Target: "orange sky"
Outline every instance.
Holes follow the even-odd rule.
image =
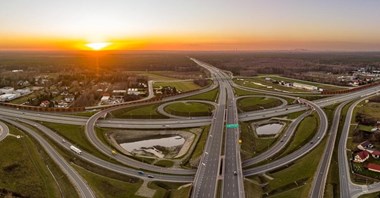
[[[73,0],[61,1],[54,1],[40,0],[36,2],[25,0],[0,1],[0,50],[89,50],[86,44],[90,42],[111,42],[106,50],[286,50],[299,49],[322,50],[380,50],[380,15],[377,9],[380,7],[380,2],[367,0],[360,1],[348,0],[343,2],[323,0],[319,1],[273,0],[264,1],[254,0],[240,0],[236,2],[224,0],[200,1],[202,0],[184,1],[168,0],[164,2],[151,0],[137,1],[115,0],[111,2],[96,0],[90,2]]]

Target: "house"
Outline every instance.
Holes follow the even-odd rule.
[[[40,105],[42,107],[49,107],[50,103],[48,100],[44,100],[46,101],[42,101]]]
[[[58,108],[67,108],[68,107],[68,103],[64,102],[65,101],[60,101],[57,105]]]
[[[108,102],[110,98],[110,95],[106,93],[105,95],[104,93],[101,99],[101,102]]]
[[[374,147],[368,140],[367,140],[363,142],[356,147],[360,150],[364,150],[363,151],[367,149],[370,149]]]
[[[112,93],[113,95],[117,95],[122,96],[126,94],[128,92],[125,90],[113,90]]]
[[[128,93],[126,94],[131,95],[139,95],[139,92],[137,88],[128,88]]]
[[[380,151],[376,150],[375,150],[371,152],[372,157],[376,159],[379,159],[380,155]]]
[[[65,99],[64,99],[66,103],[70,103],[74,101],[75,99],[76,98],[72,95],[65,97]]]
[[[372,163],[368,163],[366,167],[367,169],[371,171],[380,173],[380,165]]]
[[[354,158],[354,162],[361,163],[362,163],[368,159],[369,157],[369,153],[366,151],[361,151],[357,153]]]

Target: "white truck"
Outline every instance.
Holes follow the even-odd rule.
[[[76,147],[72,145],[70,147],[71,150],[80,155],[82,152],[81,150]]]

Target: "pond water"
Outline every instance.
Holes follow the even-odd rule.
[[[176,136],[160,138],[151,139],[139,141],[124,143],[120,144],[120,146],[129,152],[133,153],[135,152],[144,151],[152,154],[160,158],[163,158],[164,156],[161,151],[154,147],[155,146],[169,147],[180,146],[184,144],[185,140],[182,136],[176,135]]]
[[[262,125],[256,128],[256,133],[259,135],[274,135],[278,134],[283,126],[283,124],[277,123],[270,123],[272,124],[268,124]]]

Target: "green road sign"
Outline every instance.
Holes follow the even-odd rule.
[[[239,126],[239,124],[226,124],[226,128],[238,128]]]

